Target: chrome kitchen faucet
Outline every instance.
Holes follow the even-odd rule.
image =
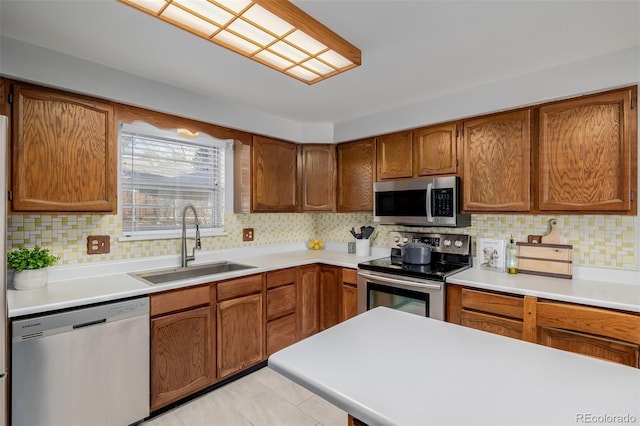
[[[187,262],[195,260],[195,249],[201,249],[201,243],[199,227],[199,222],[197,214],[196,209],[192,204],[187,204],[184,208],[182,218],[182,238],[181,261],[181,267],[187,267]],[[192,210],[194,214],[196,231],[195,238],[195,243],[191,255],[187,255],[187,246],[186,223],[185,219],[188,208]]]

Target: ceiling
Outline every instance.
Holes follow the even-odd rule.
[[[226,103],[254,109],[300,123],[337,123],[515,77],[640,45],[640,1],[510,1],[296,0],[292,2],[362,50],[362,66],[311,86],[199,38],[114,0],[0,0],[0,35],[29,43],[204,95]]]

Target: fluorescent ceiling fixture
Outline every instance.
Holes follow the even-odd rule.
[[[305,83],[312,84],[361,65],[361,54],[360,50],[286,0],[119,0],[119,1],[263,64]]]

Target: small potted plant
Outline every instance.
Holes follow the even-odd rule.
[[[60,258],[50,253],[48,249],[42,249],[38,244],[32,249],[22,247],[7,254],[8,265],[15,271],[13,279],[13,285],[15,290],[26,290],[44,287],[47,283],[48,279],[48,273],[46,268],[55,264]]]

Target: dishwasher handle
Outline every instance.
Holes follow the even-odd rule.
[[[99,324],[106,323],[106,318],[102,318],[94,321],[85,322],[85,323],[75,324],[71,327],[74,329],[77,329],[86,327]]]

